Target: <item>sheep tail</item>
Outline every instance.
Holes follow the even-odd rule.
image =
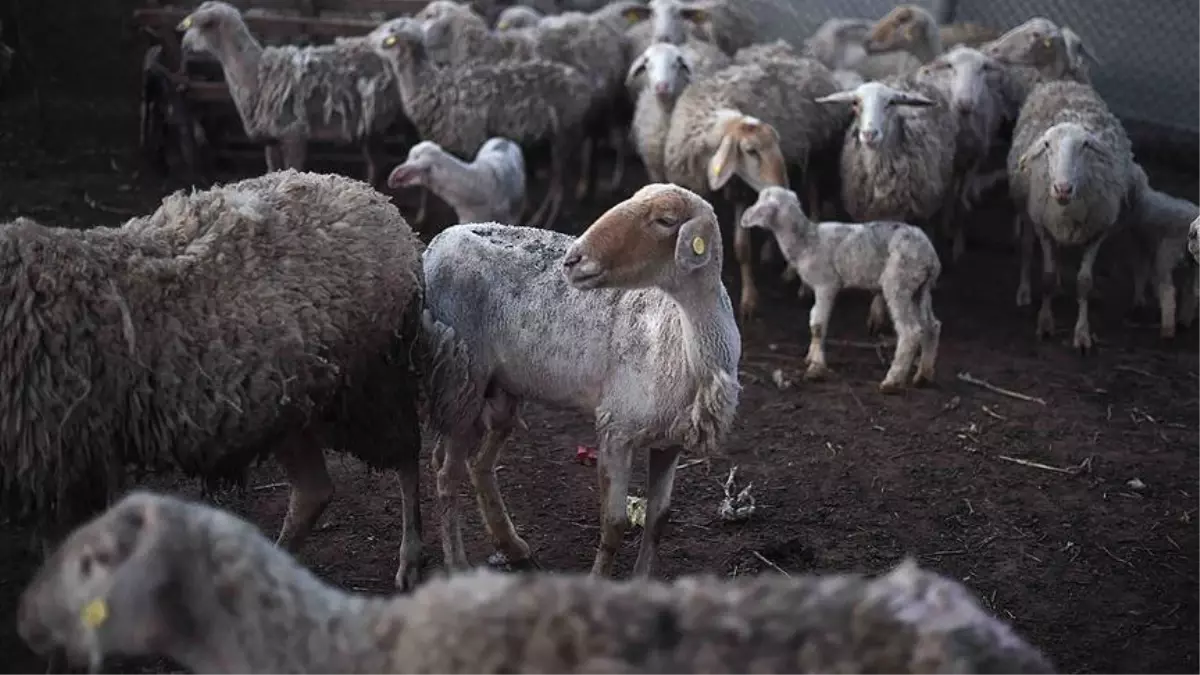
[[[444,433],[460,425],[465,420],[475,419],[479,412],[471,407],[478,407],[480,398],[477,394],[477,388],[469,371],[469,354],[465,343],[459,339],[454,328],[435,319],[427,308],[422,315],[422,337],[425,357],[425,365],[423,381],[425,396],[424,412],[435,433]]]

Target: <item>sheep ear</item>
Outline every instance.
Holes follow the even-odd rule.
[[[698,216],[682,224],[678,231],[675,252],[675,257],[677,265],[684,273],[690,273],[706,265],[712,258],[712,246],[714,238],[714,228],[712,220],[706,216]]]
[[[1080,53],[1092,61],[1098,66],[1102,66],[1102,63],[1095,55],[1079,35],[1069,27],[1063,26],[1060,30],[1065,41],[1069,44],[1074,44],[1078,49]]]
[[[710,159],[708,165],[708,181],[710,189],[715,192],[725,186],[732,176],[736,167],[736,139],[733,133],[726,133],[716,151]]]
[[[936,105],[937,102],[922,95],[910,92],[903,92],[893,100],[896,105],[902,105],[922,107],[930,107]]]
[[[1037,157],[1044,151],[1045,147],[1043,143],[1039,139],[1034,145],[1034,146],[1021,155],[1018,161],[1018,169],[1022,171],[1026,168],[1028,161],[1029,161]]]
[[[853,91],[842,91],[815,99],[813,101],[820,103],[853,103],[856,99],[856,93]]]
[[[626,87],[632,87],[637,79],[644,72],[648,59],[644,53],[634,60],[628,69],[625,81]]]

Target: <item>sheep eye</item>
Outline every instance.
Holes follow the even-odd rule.
[[[89,554],[85,554],[78,560],[79,571],[80,577],[87,578],[91,576],[93,569],[93,557]]]
[[[654,226],[665,229],[669,229],[673,227],[673,223],[666,218],[662,217],[658,217],[653,220],[652,223]]]

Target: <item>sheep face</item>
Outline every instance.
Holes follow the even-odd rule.
[[[1200,217],[1191,222],[1189,226],[1187,241],[1187,247],[1189,252],[1197,263],[1200,263]]]
[[[646,78],[646,85],[662,103],[669,103],[675,101],[690,81],[694,66],[689,56],[677,46],[669,43],[656,43],[649,46],[631,65],[626,79],[627,86],[631,86],[644,74]]]
[[[154,544],[154,533],[169,530],[154,498],[135,492],[89,523],[75,531],[47,561],[22,594],[18,610],[18,632],[31,649],[43,655],[61,649],[72,665],[98,668],[106,653],[142,654],[162,652],[168,631],[181,629],[179,616],[167,616],[159,604],[185,602],[169,576],[170,556]]]
[[[411,148],[405,162],[395,167],[389,175],[387,181],[388,187],[394,189],[405,187],[418,186],[427,184],[434,167],[445,151],[435,143],[430,141],[422,141]]]
[[[417,24],[401,24],[393,27],[393,29],[385,34],[376,35],[375,39],[374,48],[395,67],[404,65],[415,66],[422,64],[427,58],[424,37]]]
[[[184,49],[195,52],[215,52],[221,34],[232,27],[242,23],[242,18],[238,9],[231,5],[217,0],[207,0],[198,6],[176,26],[176,30],[184,33],[180,44]]]
[[[536,26],[541,18],[541,14],[531,7],[524,5],[512,5],[502,10],[497,20],[495,27],[497,31],[517,30]]]
[[[949,94],[951,108],[958,113],[965,116],[989,110],[989,93],[1003,86],[1004,69],[996,60],[972,48],[958,46],[918,69],[918,77],[933,82],[948,82],[948,86],[944,88]]]
[[[898,5],[876,23],[862,44],[868,53],[876,53],[905,50],[914,45],[928,43],[933,39],[932,33],[938,30],[937,24],[928,13],[912,5]]]
[[[915,93],[898,90],[878,82],[866,82],[853,90],[835,93],[815,100],[820,103],[851,103],[857,119],[853,128],[856,132],[857,142],[867,149],[876,149],[885,145],[896,133],[899,121],[896,116],[894,108],[898,106],[908,106],[927,107],[937,105],[936,101]]]
[[[708,180],[710,189],[714,191],[721,189],[735,173],[757,192],[770,185],[788,185],[785,159],[779,145],[779,135],[772,125],[753,117],[727,110],[721,112],[721,139],[708,164]]]
[[[1074,123],[1062,123],[1052,127],[1043,133],[1020,158],[1018,165],[1021,171],[1032,170],[1029,162],[1043,157],[1044,176],[1049,189],[1049,196],[1059,204],[1065,206],[1080,197],[1081,189],[1087,176],[1101,168],[1095,165],[1099,162],[1110,166],[1116,162],[1106,145],[1083,127]]]
[[[1012,29],[984,47],[982,51],[990,57],[1004,64],[1045,67],[1057,64],[1066,65],[1069,58],[1067,46],[1059,27],[1047,18],[1035,17]]]
[[[759,193],[756,203],[744,211],[739,226],[746,229],[759,228],[773,232],[789,223],[802,223],[806,220],[798,198],[795,192],[785,187],[772,186],[764,189]]]
[[[578,289],[658,287],[668,291],[679,289],[697,271],[707,267],[715,270],[715,277],[719,280],[722,252],[717,218],[710,204],[693,192],[672,184],[650,184],[603,214],[569,248],[562,261],[564,275],[570,284]]]

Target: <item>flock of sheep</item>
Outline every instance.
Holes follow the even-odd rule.
[[[196,672],[874,672],[1049,672],[1048,660],[983,610],[963,586],[906,562],[885,575],[651,581],[680,453],[708,454],[723,441],[737,414],[741,338],[737,318],[751,316],[757,301],[751,233],[763,229],[813,297],[808,377],[824,375],[826,326],[840,289],[874,290],[871,324],[890,319],[899,339],[882,391],[933,380],[941,328],[931,296],[943,268],[931,234],[944,235],[951,261],[963,254],[967,215],[992,183],[1006,183],[1017,207],[1021,255],[1018,304],[1029,304],[1033,242],[1041,242],[1043,280],[1039,332],[1052,332],[1058,248],[1082,247],[1074,344],[1088,350],[1087,298],[1096,251],[1111,233],[1133,232],[1136,296],[1154,274],[1165,336],[1176,330],[1176,291],[1170,274],[1196,246],[1200,207],[1152,189],[1120,123],[1090,85],[1084,43],[1069,29],[1037,17],[999,36],[974,26],[941,27],[918,6],[901,5],[877,22],[836,18],[798,47],[772,37],[756,4],[787,0],[654,0],[545,15],[528,6],[489,7],[491,17],[449,0],[434,0],[417,16],[388,20],[370,34],[318,47],[262,47],[230,4],[207,0],[181,22],[185,45],[218,58],[248,135],[268,142],[268,174],[202,191],[170,195],[154,213],[114,228],[60,229],[20,218],[0,228],[0,487],[8,514],[38,519],[48,546],[72,530],[22,596],[18,630],[33,649],[97,668],[108,655],[167,655]],[[591,577],[471,572],[461,537],[459,487],[468,477],[498,559],[514,570],[539,567],[513,526],[496,480],[495,464],[528,399],[566,405],[595,415],[602,530]],[[397,589],[413,592],[388,599],[350,595],[324,584],[291,560],[334,495],[324,448],[352,453],[374,467],[398,469],[403,503]],[[281,462],[292,490],[276,546],[231,514],[164,496],[133,493],[82,526],[126,487],[130,467],[175,468],[209,481],[234,480],[265,454]],[[603,213],[578,237],[555,231],[574,157],[579,174],[573,199],[595,193],[595,146],[608,142],[621,154],[630,140],[651,182]],[[422,139],[386,180],[392,186],[421,185],[451,204],[460,220],[423,246],[378,184],[378,141],[402,122]],[[422,422],[432,431],[439,534],[449,578],[421,582],[420,450]],[[629,522],[626,503],[633,455],[645,449],[648,498],[634,581],[607,581]],[[362,144],[369,182],[302,172],[308,142],[324,138]],[[721,278],[725,238],[713,203],[734,204],[733,246],[743,284],[736,310]],[[527,221],[526,187],[539,172],[525,157],[542,144],[550,150],[550,190]],[[1181,319],[1194,315],[1197,287],[1184,292]],[[621,185],[620,159],[607,188]]]

